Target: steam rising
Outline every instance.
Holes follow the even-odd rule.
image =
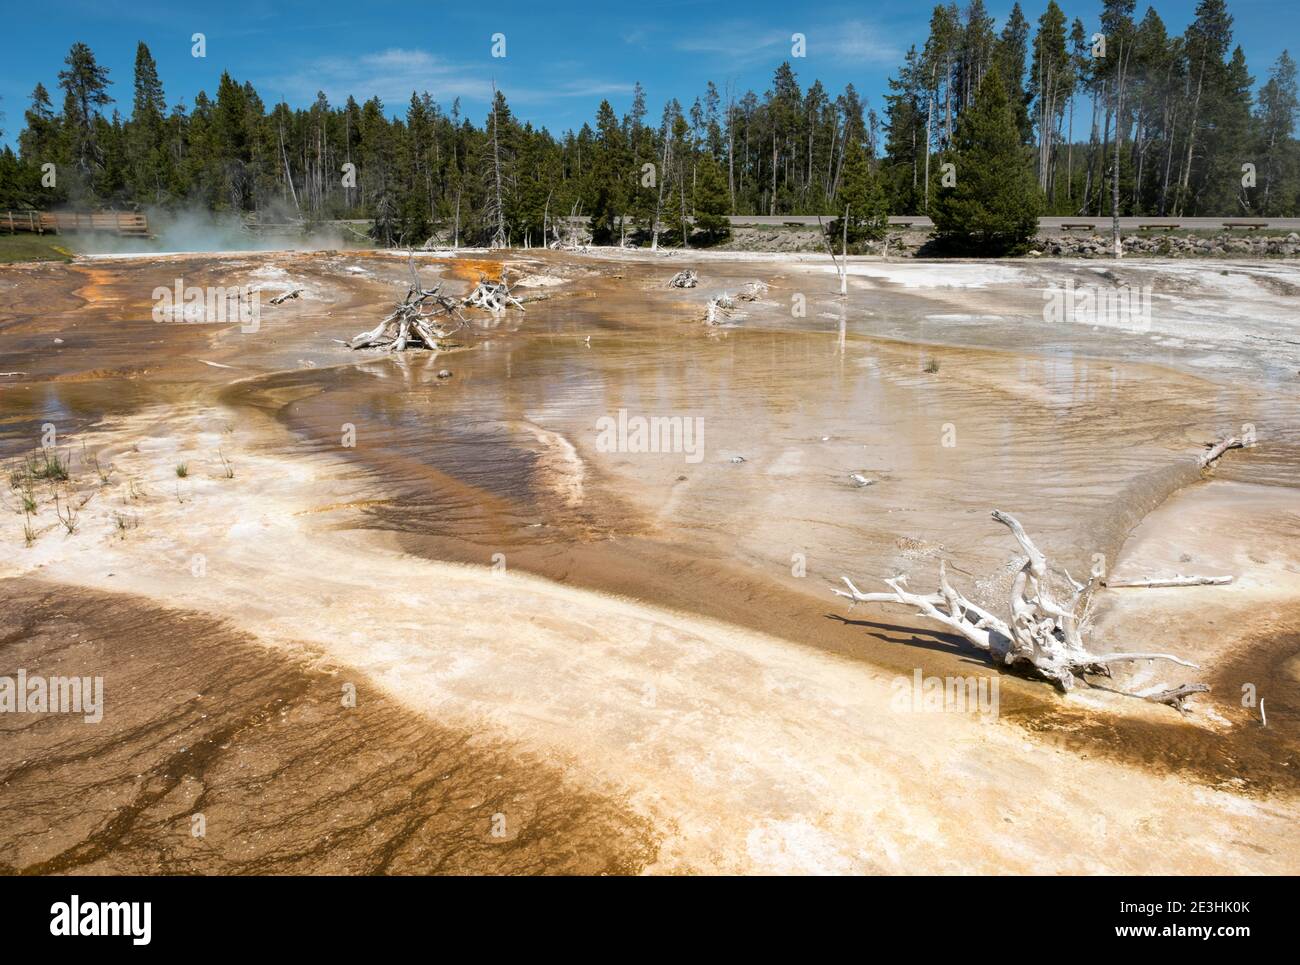
[[[231,213],[216,213],[200,208],[171,209],[158,207],[146,209],[152,238],[132,238],[101,234],[79,235],[81,249],[89,254],[251,251],[280,250],[306,251],[350,247],[365,243],[363,225],[344,226],[335,224],[298,225],[296,218],[277,212],[263,213],[264,222],[282,224],[287,226],[268,229],[248,228],[239,216]]]

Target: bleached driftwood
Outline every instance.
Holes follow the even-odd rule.
[[[1184,703],[1189,697],[1199,693],[1209,692],[1209,686],[1202,683],[1192,683],[1151,693],[1145,693],[1137,695],[1148,701],[1166,704],[1173,707],[1181,712],[1185,712]]]
[[[1199,465],[1202,470],[1211,467],[1228,449],[1244,448],[1244,443],[1240,438],[1233,436],[1228,436],[1209,447],[1205,453],[1199,458]]]
[[[465,326],[457,301],[441,293],[441,283],[430,289],[423,289],[414,265],[413,253],[407,253],[412,282],[403,301],[397,304],[395,310],[373,329],[359,334],[348,342],[350,348],[382,348],[392,351],[423,347],[437,351],[440,347],[439,342]],[[453,323],[452,327],[446,327],[435,322],[436,317],[446,319]]]
[[[270,304],[275,305],[279,305],[290,299],[297,299],[304,290],[299,288],[284,292],[270,299]]]
[[[1230,575],[1218,576],[1185,576],[1179,575],[1171,577],[1162,577],[1132,580],[1105,580],[1104,585],[1108,588],[1147,588],[1184,587],[1208,585],[1226,585],[1233,582],[1234,577]]]
[[[738,307],[737,302],[754,302],[767,292],[768,286],[760,281],[746,283],[734,297],[725,292],[707,302],[704,320],[708,325],[719,325],[733,313]]]
[[[707,304],[704,320],[707,325],[720,325],[735,309],[735,301],[725,292],[721,295],[710,299]]]
[[[675,288],[694,288],[698,283],[698,273],[693,269],[683,269],[674,275],[668,283],[668,287]]]
[[[836,594],[856,602],[900,602],[917,608],[920,614],[956,632],[981,651],[985,651],[993,662],[1008,666],[1023,666],[1067,692],[1074,686],[1076,676],[1087,674],[1110,674],[1110,664],[1146,660],[1163,660],[1194,669],[1197,665],[1171,654],[1152,652],[1093,652],[1082,639],[1090,624],[1092,596],[1100,581],[1095,575],[1084,585],[1065,574],[1069,587],[1068,599],[1058,600],[1050,579],[1046,558],[1014,517],[995,509],[991,516],[1010,530],[1027,559],[1014,578],[1009,598],[1009,619],[1005,620],[965,598],[948,581],[945,562],[940,563],[938,593],[916,594],[906,590],[906,576],[883,580],[892,592],[863,593],[846,577],[842,578],[849,590],[833,590]]]
[[[506,308],[512,305],[523,311],[524,307],[521,301],[511,294],[511,289],[503,273],[501,282],[489,282],[484,274],[480,273],[479,281],[463,302],[464,306],[480,308],[498,314],[504,312]]]

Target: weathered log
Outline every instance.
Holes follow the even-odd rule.
[[[283,293],[270,299],[270,304],[275,305],[279,305],[290,299],[297,299],[305,289],[297,288]]]
[[[706,306],[704,321],[710,325],[720,325],[735,309],[735,302],[726,292],[709,300]]]
[[[1165,689],[1152,693],[1137,694],[1143,699],[1153,702],[1166,704],[1182,712],[1186,712],[1185,701],[1190,697],[1199,693],[1206,693],[1210,691],[1210,687],[1202,683],[1193,683]]]
[[[495,283],[489,282],[484,274],[480,273],[479,281],[463,301],[464,306],[480,308],[499,315],[512,305],[523,311],[524,307],[521,301],[511,293],[511,288],[503,272],[502,281]]]
[[[760,281],[746,283],[734,297],[726,292],[709,300],[706,304],[706,310],[704,320],[708,325],[719,325],[733,314],[738,308],[737,302],[752,302],[757,300],[768,291],[768,286]]]
[[[1210,446],[1206,452],[1199,458],[1199,465],[1202,470],[1209,468],[1229,449],[1243,448],[1244,444],[1242,440],[1234,436],[1229,436]]]
[[[459,305],[455,300],[441,294],[441,283],[430,289],[422,289],[414,264],[413,253],[407,253],[412,282],[403,301],[397,304],[394,311],[373,329],[359,334],[348,342],[351,348],[383,348],[389,351],[401,351],[411,347],[423,347],[436,351],[440,348],[439,342],[464,327],[465,321],[459,311]],[[439,316],[454,320],[454,326],[449,328],[440,327],[432,321]]]
[[[683,269],[674,275],[668,283],[668,287],[675,288],[693,288],[697,286],[698,282],[698,273],[693,269]]]
[[[1014,517],[995,509],[991,516],[1010,530],[1026,559],[1013,580],[1008,606],[1010,619],[1004,620],[962,596],[948,581],[945,561],[940,561],[938,593],[918,594],[906,590],[906,575],[884,580],[891,593],[863,593],[846,577],[842,577],[848,591],[836,589],[832,592],[856,603],[899,602],[916,608],[921,615],[954,630],[998,665],[1022,666],[1066,692],[1073,688],[1077,676],[1099,673],[1110,674],[1110,664],[1146,660],[1162,660],[1195,669],[1196,665],[1173,654],[1153,652],[1125,652],[1095,653],[1082,639],[1090,621],[1092,594],[1101,583],[1095,576],[1084,585],[1064,574],[1070,586],[1068,600],[1057,600],[1046,558]]]
[[[1163,577],[1133,580],[1105,580],[1104,585],[1108,588],[1146,588],[1183,587],[1207,585],[1226,585],[1233,582],[1234,577],[1230,575],[1218,576],[1180,576]]]

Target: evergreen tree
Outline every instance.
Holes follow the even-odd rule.
[[[951,158],[955,166],[955,187],[937,189],[932,197],[931,210],[938,239],[947,246],[987,254],[1001,254],[1021,248],[1036,232],[1040,200],[1027,147],[1023,145],[1015,114],[1007,96],[1007,86],[996,66],[976,92],[975,102],[958,127]]]
[[[625,213],[629,184],[632,174],[622,128],[613,109],[608,100],[602,100],[597,111],[597,136],[594,153],[588,177],[587,192],[590,199],[590,229],[595,244],[609,244],[619,241],[619,227],[616,223]]]
[[[219,186],[217,207],[238,211],[251,210],[253,198],[248,167],[251,157],[251,134],[248,124],[248,107],[245,89],[232,78],[228,72],[223,72],[218,85],[217,97],[212,109],[211,136],[218,151],[213,172]]]
[[[140,42],[137,47],[134,76],[134,100],[129,132],[127,136],[129,180],[135,199],[155,201],[162,199],[169,177],[167,172],[168,162],[165,147],[165,98],[154,59],[145,43]]]
[[[67,159],[59,155],[60,140],[59,121],[53,111],[49,96],[43,84],[38,82],[31,96],[31,105],[24,115],[25,127],[18,139],[20,156],[23,161],[37,167],[44,163],[66,163]]]
[[[705,244],[714,244],[730,236],[730,223],[727,216],[729,212],[729,197],[726,181],[721,168],[711,154],[706,153],[698,165],[696,185],[694,196],[694,216],[695,228],[702,233]]]
[[[1207,156],[1206,177],[1201,183],[1194,203],[1198,210],[1215,210],[1239,215],[1253,214],[1252,195],[1243,185],[1243,163],[1256,161],[1252,119],[1250,109],[1254,80],[1249,74],[1242,49],[1238,45],[1221,78],[1221,86],[1214,92],[1211,108],[1214,124],[1212,129],[1206,132],[1204,143]]]
[[[923,193],[924,159],[927,150],[922,81],[917,51],[914,46],[909,49],[899,76],[888,81],[890,93],[886,95],[886,133],[885,156],[881,166],[881,175],[885,185],[891,209],[902,214],[916,214],[921,210]]]
[[[61,111],[53,109],[48,85],[37,85],[6,176],[18,195],[37,205],[196,204],[239,213],[267,212],[271,220],[376,217],[384,239],[438,232],[450,242],[531,244],[570,214],[587,219],[598,241],[649,240],[671,230],[673,243],[688,243],[691,219],[717,216],[716,173],[725,179],[729,213],[810,214],[834,210],[844,196],[869,197],[874,179],[896,213],[925,213],[958,132],[974,123],[977,99],[996,63],[1021,144],[1036,148],[1027,162],[1052,211],[1059,214],[1291,215],[1300,210],[1300,148],[1294,135],[1294,62],[1281,59],[1253,104],[1246,52],[1235,50],[1226,0],[1198,0],[1194,20],[1183,35],[1172,34],[1152,9],[1134,26],[1135,0],[1101,0],[1100,24],[1074,19],[1067,34],[1063,0],[1048,0],[1033,37],[1019,5],[998,25],[981,0],[935,6],[926,42],[911,48],[887,92],[881,145],[877,143],[877,116],[849,84],[837,95],[813,78],[802,88],[789,63],[779,65],[765,94],[706,86],[687,111],[670,98],[660,125],[649,125],[645,90],[636,85],[624,115],[601,103],[592,122],[558,135],[520,121],[495,91],[492,112],[474,124],[454,102],[446,114],[427,92],[414,92],[395,115],[374,99],[333,107],[322,94],[304,107],[266,106],[252,84],[224,75],[212,98],[199,91],[189,112],[179,99],[168,115],[158,66],[144,43],[135,50],[134,96],[127,116],[108,115],[108,75],[85,44],[74,45],[59,76]],[[41,164],[58,165],[58,188],[40,187]],[[1241,185],[1241,165],[1249,161],[1258,168],[1258,186]],[[1091,35],[1106,35],[1106,54],[1093,56]],[[338,177],[344,163],[355,166],[356,184]]]
[[[998,42],[996,54],[996,66],[1005,86],[1007,98],[1022,143],[1029,144],[1032,140],[1032,123],[1027,109],[1032,96],[1025,89],[1025,73],[1030,27],[1017,1],[1013,6]]]
[[[1188,66],[1189,114],[1180,163],[1181,172],[1175,198],[1175,214],[1196,213],[1196,199],[1202,196],[1209,165],[1195,165],[1198,151],[1204,156],[1203,143],[1213,129],[1216,94],[1226,86],[1226,56],[1231,43],[1233,18],[1227,11],[1225,0],[1199,0],[1194,21],[1187,28],[1184,42]]]
[[[78,194],[93,192],[93,179],[104,164],[104,156],[98,137],[97,119],[101,117],[101,109],[113,100],[106,91],[111,82],[108,78],[108,69],[99,65],[89,47],[83,43],[78,42],[73,44],[65,60],[67,68],[59,73],[59,86],[65,91],[62,131],[65,138],[64,152],[81,177],[74,184],[74,191]]]
[[[847,240],[855,245],[868,240],[878,240],[884,237],[888,227],[888,206],[886,196],[879,178],[872,169],[865,147],[860,142],[852,145],[847,152],[842,185],[836,200],[836,208],[840,215],[831,226],[831,237],[840,238],[844,229],[843,214],[847,207],[848,215]]]
[[[1286,198],[1295,198],[1297,193],[1297,177],[1300,173],[1294,135],[1297,114],[1300,110],[1300,100],[1297,95],[1297,65],[1285,49],[1271,70],[1269,79],[1260,90],[1257,116],[1258,130],[1258,153],[1263,161],[1258,167],[1258,185],[1255,195],[1255,205],[1261,216],[1271,217],[1286,208]]]
[[[1054,0],[1049,0],[1047,8],[1039,20],[1033,43],[1032,57],[1027,94],[1034,107],[1032,122],[1037,131],[1037,160],[1039,187],[1049,198],[1055,195],[1055,180],[1057,141],[1066,106],[1073,95],[1075,73],[1066,44],[1065,14]]]

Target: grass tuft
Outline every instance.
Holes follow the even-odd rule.
[[[68,461],[60,457],[56,450],[49,448],[42,448],[38,455],[30,456],[26,464],[26,471],[32,479],[58,482],[69,480]]]

